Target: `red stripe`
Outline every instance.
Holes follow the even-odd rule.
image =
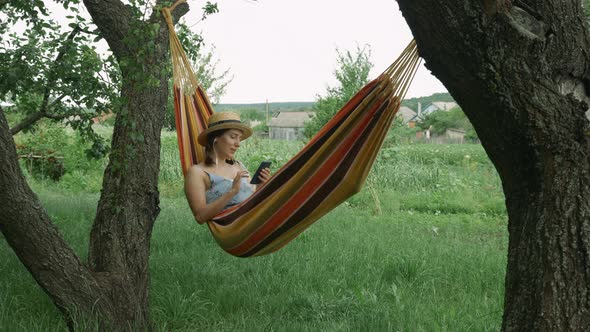
[[[352,165],[358,162],[367,162],[363,169],[370,168],[374,161],[382,141],[391,122],[389,120],[393,114],[391,104],[384,98],[380,98],[380,102],[376,103],[377,107],[377,113],[373,115],[363,134],[361,134],[347,153],[346,158],[343,158],[341,163],[323,186],[317,189],[301,208],[300,208],[285,222],[276,229],[262,241],[245,253],[240,254],[240,257],[258,256],[261,251],[266,251],[269,246],[273,246],[272,251],[278,250],[278,246],[285,244],[302,232],[320,217],[331,210],[342,201],[354,194],[353,192],[347,191],[328,206],[324,207],[320,213],[305,225],[297,226],[312,213],[317,210],[324,199],[337,190],[342,190],[334,188],[344,183],[349,183],[358,178],[358,174],[351,169]],[[376,132],[373,128],[377,126],[377,122],[383,122],[382,129]],[[358,155],[364,151],[368,152],[368,154],[363,154],[362,160],[358,160]],[[373,135],[373,141],[369,140]]]
[[[311,141],[303,147],[304,148],[292,158],[277,171],[273,177],[274,180],[280,174],[284,172],[291,171],[289,168],[299,157],[312,147],[313,143],[319,139],[327,132],[340,122],[340,121],[354,110],[354,106],[357,106],[372,90],[378,83],[378,78],[369,83],[344,105],[341,110],[337,112],[333,118],[313,137]],[[230,224],[241,216],[237,214],[233,220],[231,214],[239,208],[243,204],[240,204],[231,209],[225,210],[215,216],[212,220],[217,220],[224,219],[223,224]],[[255,198],[256,193],[248,199],[249,200]]]
[[[381,102],[380,100],[367,114],[355,128],[355,129],[344,141],[340,146],[322,165],[299,190],[296,194],[289,199],[287,203],[280,208],[261,228],[253,233],[248,239],[238,246],[227,251],[234,255],[239,255],[247,251],[265,238],[286,221],[289,216],[297,211],[320,185],[326,181],[331,173],[334,172],[337,166],[342,160],[356,140],[361,136],[372,117],[378,109]]]

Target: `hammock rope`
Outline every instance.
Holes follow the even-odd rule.
[[[415,41],[411,41],[397,60],[380,75],[360,90],[306,145],[300,152],[278,170],[268,182],[242,203],[220,213],[207,223],[212,234],[220,246],[228,253],[241,257],[264,255],[280,249],[317,220],[361,189],[420,63]],[[204,150],[197,142],[198,133],[206,129],[207,121],[214,111],[205,93],[199,85],[174,29],[169,9],[163,9],[170,33],[170,45],[174,77],[175,114],[181,164],[184,174],[193,165],[204,159]]]

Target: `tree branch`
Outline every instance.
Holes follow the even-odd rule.
[[[67,52],[69,44],[81,30],[79,26],[77,25],[66,38],[53,62],[52,68],[50,69],[45,87],[43,98],[39,111],[30,115],[14,127],[10,129],[10,134],[13,136],[21,131],[30,127],[42,118],[62,119],[70,115],[58,115],[50,114],[49,110],[63,99],[66,96],[63,94],[49,104],[49,99],[52,91],[57,80],[57,74],[56,72],[57,68],[62,61]]]
[[[172,14],[173,21],[175,24],[191,9],[187,3],[182,3],[180,4],[179,4],[171,14]]]
[[[15,135],[21,131],[30,127],[35,123],[41,119],[45,117],[46,113],[40,111],[32,114],[28,116],[23,120],[16,125],[11,128],[10,129],[10,135],[14,136]]]
[[[74,112],[69,112],[61,114],[53,114],[46,111],[40,111],[30,115],[26,118],[10,129],[10,134],[13,136],[21,131],[30,127],[39,120],[43,118],[47,118],[55,120],[61,120],[67,118],[71,116],[84,115],[84,113]],[[63,99],[67,96],[63,93],[46,108],[51,109]]]
[[[173,23],[175,24],[191,9],[186,1],[187,0],[176,0],[172,6],[170,6]],[[161,14],[159,11],[152,13],[150,20],[161,20]],[[158,0],[157,4],[160,5],[168,1],[166,0]]]
[[[61,95],[53,101],[51,102],[53,103],[49,104],[48,109],[51,109],[60,102],[61,102],[62,99],[66,97],[66,94],[63,94]]]
[[[58,66],[62,61],[68,49],[68,45],[81,30],[78,24],[70,33],[60,48],[58,54],[53,62],[53,65],[49,72],[47,82],[45,88],[43,100],[40,109],[40,113],[46,113],[48,108],[48,104],[50,95],[57,80],[57,75],[56,71]]]
[[[129,53],[128,48],[123,41],[130,31],[130,23],[135,21],[129,8],[119,0],[82,0],[91,15],[93,21],[99,29],[101,34],[105,39],[113,52],[117,58],[121,58]]]
[[[81,28],[81,27],[79,28],[80,32],[83,32],[87,34],[96,35],[101,35],[97,32],[88,30],[89,29]]]

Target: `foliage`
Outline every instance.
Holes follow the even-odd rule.
[[[65,173],[66,169],[63,160],[63,156],[58,153],[57,148],[68,145],[68,138],[63,130],[49,127],[45,130],[39,130],[36,135],[30,135],[19,144],[17,144],[17,152],[24,162],[24,166],[30,174],[38,180],[42,180],[47,178],[57,182]]]
[[[69,23],[65,29],[49,18],[47,9],[43,1],[12,1],[2,8],[2,14],[7,15],[10,26],[6,26],[1,32],[3,42],[0,46],[0,86],[0,99],[10,99],[15,103],[22,122],[13,127],[14,130],[31,129],[35,122],[44,117],[59,121],[65,121],[87,138],[97,142],[94,150],[102,155],[107,150],[97,151],[104,144],[92,130],[91,126],[93,117],[111,110],[113,101],[118,97],[120,76],[112,55],[100,55],[97,49],[98,34],[80,14],[75,6],[68,9],[72,13],[64,18]],[[19,31],[12,28],[22,23],[27,27]],[[72,1],[60,1],[67,7]]]
[[[15,136],[17,151],[22,158],[22,167],[37,180],[51,179],[55,181],[60,181],[60,186],[71,189],[91,189],[99,190],[102,176],[106,162],[106,158],[88,154],[92,151],[93,142],[87,140],[76,131],[68,130],[64,125],[43,121],[38,124],[37,130],[26,133],[21,133]],[[92,187],[88,185],[88,179],[94,179]],[[108,143],[106,137],[104,141]]]
[[[256,131],[264,131],[264,128],[268,129],[266,121],[266,113],[257,110],[252,108],[250,109],[244,109],[239,112],[241,121],[250,125]],[[258,123],[258,124],[254,126],[252,125]]]
[[[418,103],[422,103],[421,104],[422,109],[431,104],[438,101],[445,102],[453,102],[455,101],[449,93],[435,93],[429,96],[405,99],[402,102],[402,106],[408,107],[417,112],[418,108]]]
[[[94,143],[87,153],[101,158],[108,150],[106,144],[92,129],[92,119],[104,113],[116,112],[120,109],[119,93],[121,86],[121,69],[126,72],[138,87],[158,84],[152,76],[144,74],[144,65],[135,59],[154,51],[155,43],[144,42],[146,35],[154,37],[160,25],[144,22],[133,26],[126,40],[128,47],[135,49],[134,58],[121,59],[118,63],[112,54],[101,55],[97,50],[98,44],[102,39],[94,25],[83,18],[75,6],[69,7],[72,1],[61,1],[71,14],[66,17],[70,25],[65,30],[49,18],[49,13],[43,1],[13,1],[9,5],[0,7],[5,15],[10,15],[10,27],[20,23],[28,24],[24,32],[10,30],[7,22],[0,30],[4,42],[0,45],[0,72],[4,73],[0,78],[0,99],[13,99],[20,114],[19,123],[32,115],[39,115],[39,119],[45,117],[58,121],[65,121]],[[231,81],[228,70],[217,73],[217,62],[213,58],[214,47],[206,52],[202,37],[190,31],[185,24],[177,24],[177,32],[200,83],[213,101],[218,101]],[[166,127],[175,128],[172,94],[170,94],[168,111],[166,115]],[[203,7],[203,19],[219,10],[216,4],[209,2]],[[145,16],[146,1],[133,1],[136,15]],[[31,122],[24,130],[33,129],[35,122]]]
[[[399,117],[396,117],[393,122],[391,127],[387,135],[383,144],[383,148],[385,148],[397,145],[409,143],[416,136],[416,132],[420,130],[419,128],[410,128],[403,122],[403,118]]]
[[[252,128],[254,132],[264,133],[268,133],[269,131],[269,127],[266,123],[262,123],[257,125]]]
[[[466,136],[472,139],[477,138],[473,127],[465,115],[460,107],[456,107],[448,111],[436,111],[426,115],[422,121],[418,123],[419,127],[423,129],[430,129],[434,134],[441,135],[445,133],[447,129],[461,129],[467,131]]]
[[[328,87],[325,95],[317,97],[314,107],[315,115],[311,120],[306,123],[304,130],[304,136],[310,138],[324,126],[334,115],[339,110],[343,107],[345,103],[357,93],[362,87],[368,83],[368,78],[369,72],[373,65],[370,61],[371,52],[368,45],[361,49],[358,45],[354,54],[349,51],[342,52],[337,49],[337,61],[339,68],[334,71],[334,74],[339,83],[337,87]]]

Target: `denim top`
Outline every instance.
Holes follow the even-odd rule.
[[[230,191],[234,180],[218,175],[211,173],[205,172],[209,178],[211,186],[206,192],[206,203],[209,204],[214,201],[220,198],[224,194]],[[242,178],[241,181],[240,191],[229,201],[223,209],[226,209],[232,206],[236,205],[240,203],[246,199],[253,193],[253,189],[249,183],[248,178]],[[243,170],[247,170],[242,163],[240,163]]]

